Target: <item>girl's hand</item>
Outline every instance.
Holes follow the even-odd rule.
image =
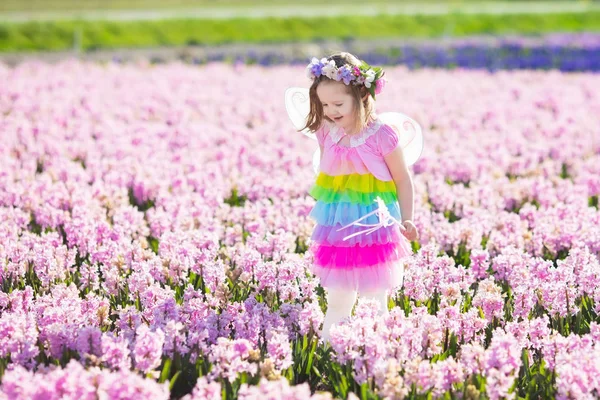
[[[413,241],[418,239],[418,233],[416,227],[412,221],[411,220],[407,220],[402,222],[402,226],[406,229],[402,230],[402,234],[410,241]]]

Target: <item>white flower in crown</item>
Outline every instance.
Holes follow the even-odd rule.
[[[326,76],[331,79],[336,79],[337,77],[337,68],[335,62],[332,60],[328,62],[322,67],[322,73]]]
[[[364,73],[365,77],[364,85],[368,88],[372,87],[371,86],[371,85],[375,79],[376,74],[375,73],[371,68]]]
[[[310,78],[314,77],[313,76],[313,66],[315,65],[314,62],[316,59],[317,58],[313,58],[311,62],[311,63],[308,64],[305,69],[307,77]]]
[[[309,65],[307,68],[306,66],[306,76],[309,78],[313,78],[313,74],[311,69]]]

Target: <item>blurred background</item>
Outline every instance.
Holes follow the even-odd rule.
[[[34,58],[50,62],[74,57],[102,61],[123,62],[141,59],[156,63],[178,60],[198,64],[216,61],[265,65],[307,63],[313,54],[323,54],[343,49],[354,53],[370,63],[386,65],[404,64],[411,68],[419,67],[506,69],[558,69],[564,71],[600,71],[600,1],[586,0],[506,1],[432,1],[399,1],[279,0],[264,1],[218,0],[1,0],[0,5],[0,62],[11,65]]]

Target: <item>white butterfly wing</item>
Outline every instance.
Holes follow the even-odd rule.
[[[295,128],[299,130],[305,126],[307,117],[309,113],[310,109],[309,90],[305,88],[295,87],[290,87],[285,92],[285,105],[287,113]],[[312,139],[317,140],[315,134],[304,128],[301,132]]]
[[[295,87],[290,87],[285,92],[285,106],[289,117],[296,130],[302,129],[306,124],[307,117],[310,110],[309,90],[305,88]],[[317,175],[319,171],[320,159],[320,148],[317,146],[312,158],[313,169]],[[307,128],[300,131],[308,137],[316,141],[317,141],[316,135]]]
[[[419,124],[411,118],[399,112],[387,112],[378,115],[382,122],[392,126],[397,129],[399,140],[399,145],[403,148],[403,152],[406,163],[410,166],[417,162],[422,153],[424,145],[424,141],[421,128]]]
[[[313,165],[313,169],[316,175],[317,174],[318,174],[320,170],[320,160],[321,158],[320,149],[321,148],[317,147],[313,155],[313,161],[312,159]]]

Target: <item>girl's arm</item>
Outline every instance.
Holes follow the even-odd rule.
[[[396,187],[401,212],[402,222],[409,220],[413,221],[414,191],[414,187],[411,175],[403,155],[402,147],[399,146],[385,156],[384,159],[389,169]]]

